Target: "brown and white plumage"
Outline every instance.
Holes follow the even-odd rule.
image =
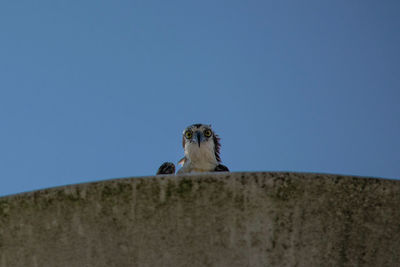
[[[192,124],[183,131],[182,143],[185,155],[179,162],[183,166],[177,173],[205,172],[226,171],[230,171],[227,167],[221,164],[220,153],[220,138],[211,130],[211,125],[199,124]],[[175,170],[173,163],[165,162],[158,170],[157,174],[172,174]]]

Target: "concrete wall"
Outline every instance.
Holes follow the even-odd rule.
[[[152,266],[361,266],[400,266],[400,181],[311,174],[287,173],[220,173],[210,174],[121,179],[49,189],[0,198],[0,266]]]

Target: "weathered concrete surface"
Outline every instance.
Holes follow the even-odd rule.
[[[231,173],[123,179],[55,188],[0,198],[0,266],[175,266],[383,266],[400,266],[400,181],[310,174],[286,173]]]

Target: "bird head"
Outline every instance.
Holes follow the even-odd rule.
[[[219,154],[220,147],[219,138],[212,130],[211,125],[199,124],[194,124],[187,127],[183,132],[183,146],[185,153],[189,153],[189,151],[194,151],[207,149],[205,150],[213,150],[209,152],[215,153],[215,159],[219,162],[221,161]]]

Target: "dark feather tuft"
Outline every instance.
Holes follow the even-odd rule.
[[[227,168],[225,165],[220,164],[216,166],[214,170],[216,172],[229,172],[228,166]]]
[[[166,162],[162,164],[159,168],[157,172],[157,175],[164,174],[174,174],[175,172],[175,165],[173,163],[169,162]]]
[[[217,162],[221,162],[220,155],[220,148],[221,146],[219,140],[220,142],[220,138],[214,133],[213,137],[215,150],[215,156],[217,160]]]
[[[204,124],[197,123],[199,124],[195,124],[191,125],[197,127],[195,128],[199,128]]]

